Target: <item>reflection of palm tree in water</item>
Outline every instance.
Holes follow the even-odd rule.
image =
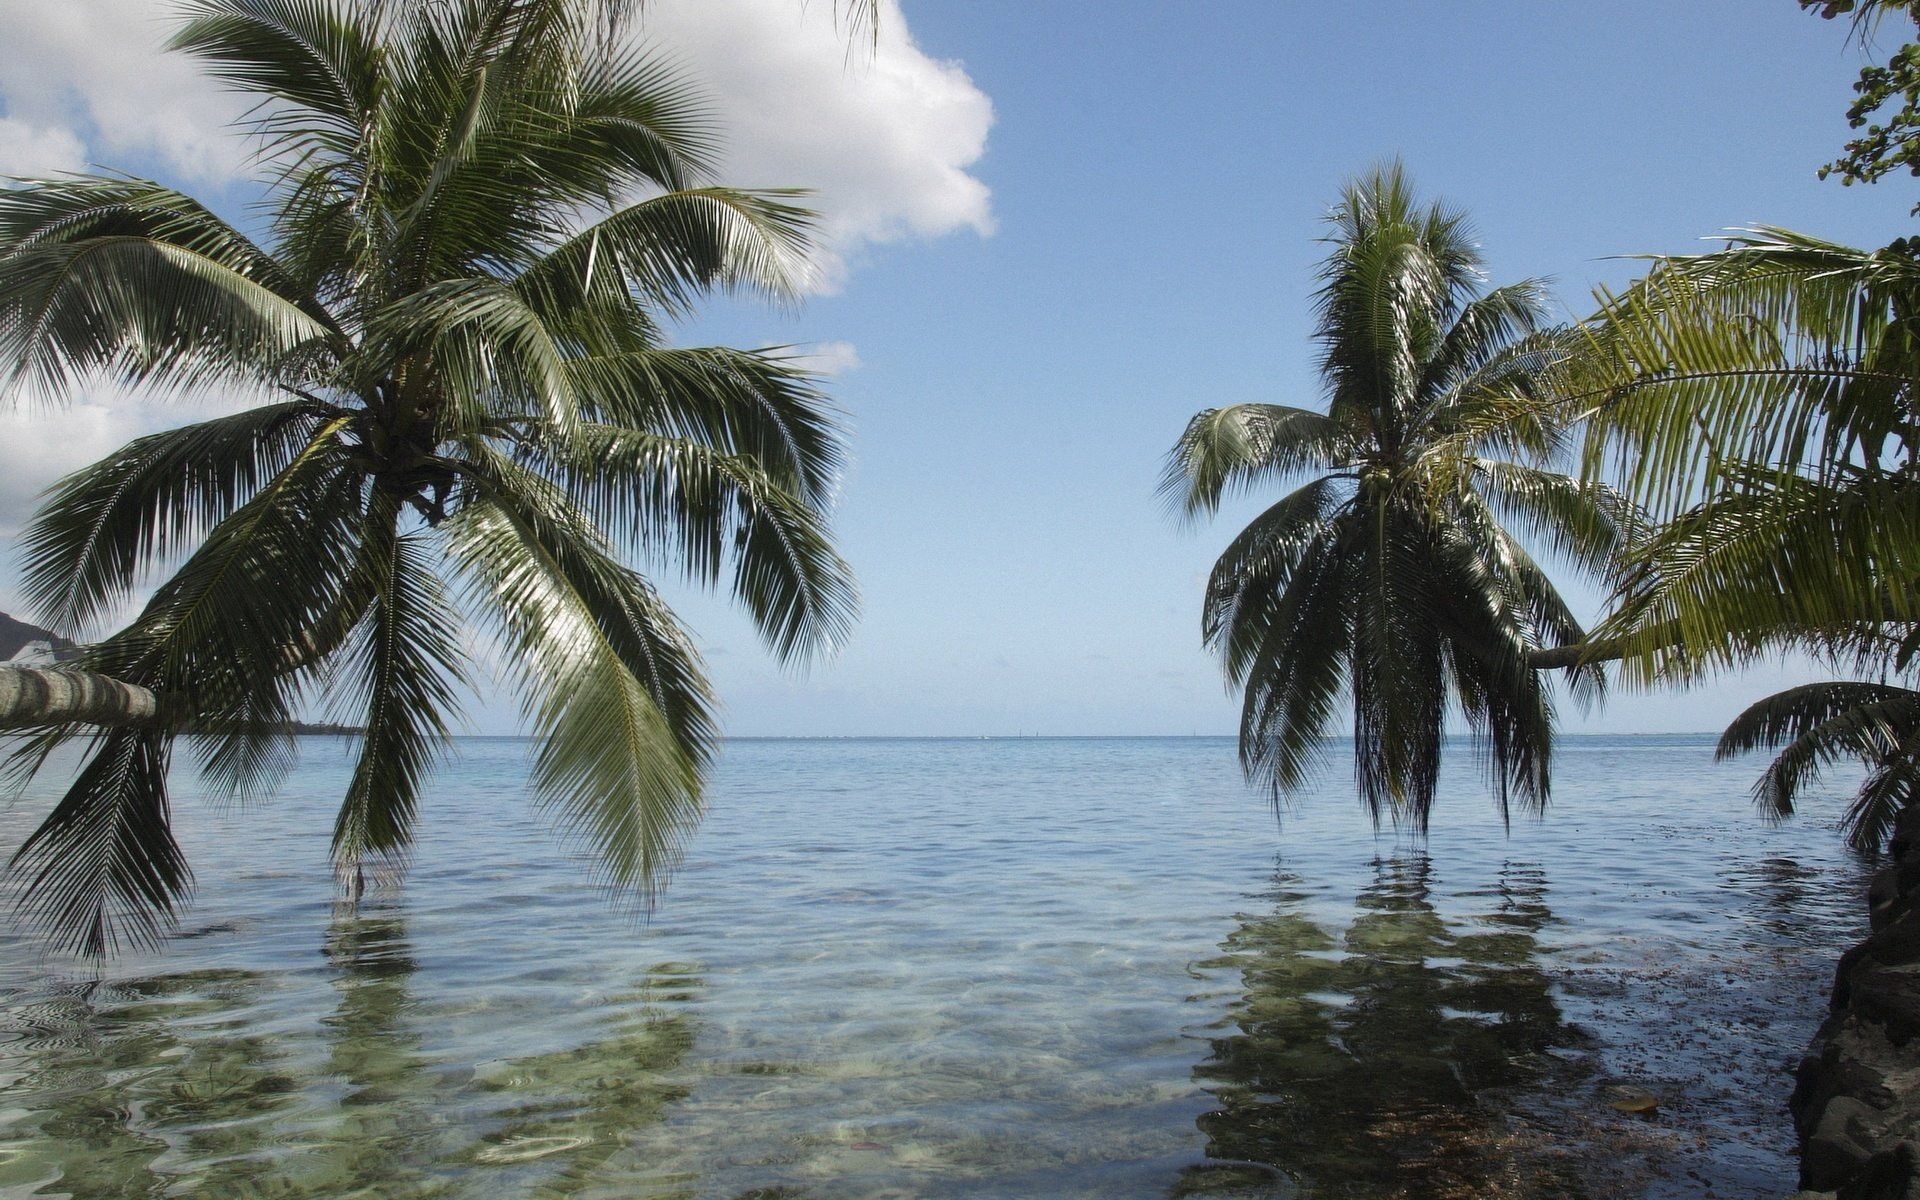
[[[1212,965],[1239,967],[1247,992],[1233,1020],[1240,1032],[1213,1041],[1211,1058],[1194,1070],[1221,1103],[1199,1121],[1213,1158],[1269,1165],[1291,1177],[1315,1197],[1449,1197],[1571,1195],[1567,1182],[1516,1159],[1515,1136],[1498,1109],[1501,1091],[1543,1083],[1556,1062],[1542,1052],[1574,1041],[1551,997],[1549,981],[1533,966],[1537,932],[1550,919],[1539,869],[1508,864],[1470,930],[1453,928],[1430,902],[1431,866],[1425,854],[1377,861],[1374,882],[1360,893],[1343,945],[1296,910],[1298,878],[1279,876],[1275,912],[1246,922],[1223,945],[1229,956]],[[1176,1192],[1194,1194],[1250,1182],[1248,1173],[1214,1166],[1191,1169]]]
[[[449,1120],[443,1110],[452,1103],[454,1091],[423,1050],[424,1034],[410,984],[417,968],[402,912],[365,903],[342,906],[327,932],[324,954],[333,971],[332,984],[338,997],[333,1012],[321,1022],[329,1052],[321,1071],[344,1087],[322,1143],[290,1164],[293,1173],[316,1194],[356,1192],[418,1200],[445,1193],[446,1185],[423,1169],[432,1161],[436,1136],[445,1137]]]
[[[123,1200],[181,1194],[179,1169],[155,1170],[155,1163],[167,1153],[204,1162],[202,1194],[246,1194],[247,1180],[269,1168],[251,1153],[260,1149],[259,1123],[289,1104],[296,1086],[273,1039],[255,1034],[230,1036],[217,1032],[238,1023],[228,1019],[256,1001],[266,981],[251,972],[210,970],[109,984],[92,982],[62,995],[8,1008],[0,1022],[19,1038],[7,1048],[8,1090],[17,1115],[0,1130],[0,1136],[28,1149],[10,1156],[4,1184],[25,1186],[44,1170],[49,1181],[33,1194],[67,1194],[79,1200]]]
[[[584,1191],[628,1194],[624,1184],[649,1172],[621,1155],[627,1135],[660,1119],[685,1088],[669,1078],[693,1040],[682,1002],[696,997],[701,981],[689,967],[656,966],[628,993],[607,998],[598,1036],[569,1047],[496,1060],[476,1070],[435,1054],[428,1040],[436,1018],[415,998],[415,963],[402,914],[364,904],[333,922],[324,945],[335,1002],[318,1024],[319,1047],[306,1040],[307,1022],[286,1026],[277,1035],[252,1031],[272,987],[267,977],[240,971],[195,972],[81,989],[68,996],[0,1009],[0,1029],[23,1033],[0,1062],[16,1072],[8,1094],[23,1113],[0,1126],[0,1139],[29,1147],[17,1160],[0,1160],[0,1191],[19,1183],[86,1200],[153,1200],[170,1194],[255,1198],[359,1196],[419,1200],[468,1195],[561,1196]]]
[[[612,998],[606,1019],[613,1029],[609,1037],[553,1053],[516,1056],[477,1076],[474,1069],[437,1064],[423,1049],[423,1017],[411,995],[410,979],[416,969],[402,917],[361,907],[331,928],[326,953],[336,968],[339,1003],[326,1024],[333,1047],[326,1070],[350,1089],[340,1099],[340,1121],[310,1163],[313,1194],[364,1194],[420,1200],[457,1194],[480,1173],[505,1194],[560,1196],[600,1183],[625,1134],[661,1118],[667,1103],[684,1093],[659,1084],[657,1072],[675,1065],[692,1041],[686,1017],[639,1009],[645,994]],[[458,1186],[448,1178],[456,1171],[467,1180]]]

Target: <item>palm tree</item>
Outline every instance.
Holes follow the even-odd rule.
[[[24,536],[27,590],[45,622],[69,633],[98,625],[159,564],[178,563],[129,625],[89,647],[77,665],[164,699],[155,719],[98,732],[70,789],[14,857],[27,911],[66,946],[97,955],[164,930],[192,881],[170,832],[166,772],[176,736],[187,735],[210,782],[243,797],[269,790],[292,756],[286,721],[322,699],[366,728],[332,842],[350,887],[368,862],[404,860],[425,779],[453,721],[473,621],[514,660],[527,724],[540,736],[531,778],[537,798],[598,849],[612,881],[644,891],[661,880],[695,819],[715,735],[712,698],[692,643],[636,560],[730,587],[783,660],[832,646],[850,622],[855,593],[824,529],[842,448],[832,413],[811,377],[774,353],[667,346],[660,326],[718,287],[789,297],[803,268],[809,216],[786,194],[733,190],[708,181],[716,145],[691,92],[655,60],[619,50],[571,0],[466,0],[402,6],[370,0],[195,0],[174,44],[253,97],[265,196],[256,239],[186,195],[146,180],[108,175],[28,181],[0,194],[0,355],[11,391],[62,396],[99,377],[155,391],[241,390],[263,401],[247,410],[143,438],[57,484]],[[67,724],[36,733],[12,760],[26,774],[78,730]]]
[[[1612,469],[1658,524],[1622,548],[1611,607],[1583,655],[1616,658],[1636,683],[1686,683],[1796,648],[1863,678],[1810,685],[1758,701],[1724,733],[1721,757],[1767,747],[1783,751],[1754,788],[1756,801],[1769,816],[1788,816],[1803,786],[1839,756],[1860,758],[1871,773],[1846,820],[1850,840],[1865,850],[1878,846],[1920,780],[1920,710],[1908,688],[1920,650],[1920,449],[1920,248],[1905,240],[1867,252],[1776,228],[1743,232],[1713,254],[1658,259],[1643,279],[1603,302],[1575,368],[1589,396],[1588,473]]]
[[[1351,184],[1329,216],[1332,248],[1320,271],[1318,333],[1327,410],[1247,403],[1203,412],[1192,420],[1170,457],[1163,489],[1190,515],[1214,512],[1229,489],[1306,479],[1242,530],[1218,560],[1207,587],[1202,633],[1244,695],[1239,748],[1243,766],[1280,796],[1303,785],[1342,696],[1351,696],[1359,793],[1376,820],[1384,813],[1424,830],[1434,798],[1449,708],[1456,705],[1481,741],[1500,810],[1546,803],[1554,710],[1547,683],[1527,663],[1530,650],[1578,643],[1583,631],[1543,569],[1507,523],[1580,566],[1604,564],[1622,515],[1606,488],[1578,483],[1547,468],[1562,446],[1549,381],[1565,352],[1566,336],[1545,327],[1543,286],[1534,280],[1483,291],[1479,255],[1461,215],[1417,204],[1402,169],[1394,163]],[[1585,695],[1601,683],[1597,668],[1575,663],[1569,678]]]

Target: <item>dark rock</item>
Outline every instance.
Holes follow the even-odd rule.
[[[1843,1095],[1835,1097],[1828,1102],[1815,1128],[1802,1147],[1801,1183],[1814,1189],[1835,1189],[1859,1178],[1875,1154],[1871,1144],[1878,1113],[1867,1105]]]
[[[1837,1014],[1845,1010],[1850,1001],[1849,976],[1852,970],[1868,953],[1867,943],[1863,942],[1850,948],[1842,955],[1835,968],[1835,982],[1831,1006],[1831,1010]]]
[[[1836,967],[1831,1013],[1798,1066],[1790,1107],[1802,1145],[1801,1200],[1920,1200],[1920,804],[1899,813],[1889,845],[1895,863],[1874,875],[1867,896],[1872,933],[1846,952]]]
[[[1901,867],[1893,866],[1877,872],[1873,877],[1868,890],[1868,902],[1871,927],[1877,933],[1907,908],[1902,902],[1902,889],[1900,885]]]
[[[1865,943],[1872,958],[1882,963],[1895,964],[1920,961],[1920,912],[1908,911],[1894,917],[1885,927],[1873,933]]]
[[[1920,1200],[1920,1145],[1909,1139],[1895,1143],[1891,1149],[1875,1154],[1853,1180],[1839,1189],[1836,1200]]]
[[[1911,847],[1920,842],[1920,808],[1910,808],[1904,810],[1896,816],[1889,842],[1889,853],[1897,860],[1904,859]]]

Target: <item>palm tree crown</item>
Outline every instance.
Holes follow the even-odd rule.
[[[264,401],[245,411],[143,438],[55,486],[25,537],[28,591],[46,622],[71,633],[99,623],[162,561],[179,563],[129,625],[89,648],[83,666],[175,698],[173,720],[98,734],[74,784],[16,856],[28,908],[66,944],[94,954],[161,931],[191,883],[169,829],[165,776],[175,734],[189,735],[211,782],[242,795],[261,792],[290,764],[286,722],[317,697],[366,726],[332,839],[337,860],[354,881],[363,863],[404,857],[430,765],[449,728],[466,665],[469,615],[516,661],[527,722],[541,737],[532,779],[538,797],[597,847],[614,881],[646,889],[660,878],[699,811],[701,781],[715,738],[711,696],[691,642],[634,560],[668,564],[701,583],[725,579],[783,659],[831,646],[851,620],[855,594],[823,524],[842,450],[830,410],[810,377],[773,353],[666,346],[660,326],[717,286],[790,296],[803,269],[808,217],[788,195],[723,188],[707,181],[717,144],[690,92],[654,60],[621,51],[568,0],[468,0],[401,6],[367,0],[195,0],[175,43],[253,97],[265,195],[258,241],[184,194],[142,179],[92,176],[22,182],[0,194],[0,347],[13,391],[61,394],[100,376],[151,390],[246,389]],[[31,772],[73,728],[36,735],[14,761]]]
[[[1352,699],[1358,789],[1370,811],[1424,829],[1434,799],[1449,706],[1456,706],[1482,741],[1501,812],[1514,800],[1536,808],[1548,799],[1553,709],[1547,685],[1526,662],[1530,649],[1576,643],[1582,630],[1542,569],[1504,522],[1512,523],[1578,564],[1597,567],[1607,559],[1619,515],[1610,493],[1546,469],[1562,446],[1547,380],[1564,356],[1564,335],[1544,327],[1542,285],[1532,281],[1482,291],[1479,255],[1459,214],[1417,204],[1401,167],[1392,164],[1350,185],[1329,217],[1331,249],[1321,269],[1317,325],[1327,410],[1247,403],[1201,412],[1171,453],[1164,488],[1189,515],[1215,511],[1227,491],[1266,482],[1303,482],[1253,520],[1220,556],[1207,587],[1202,632],[1244,694],[1240,739],[1243,765],[1280,795],[1302,786],[1343,695]],[[1573,671],[1576,687],[1598,686],[1595,669]]]

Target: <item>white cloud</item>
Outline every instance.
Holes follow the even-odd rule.
[[[837,377],[859,369],[862,365],[856,348],[852,343],[841,341],[814,343],[793,358],[802,368],[822,376]]]
[[[156,160],[200,183],[228,181],[241,169],[248,148],[228,127],[248,105],[203,76],[191,59],[162,49],[171,32],[173,7],[146,0],[0,0],[0,47],[5,47],[0,90],[9,118],[47,132],[57,131],[84,147],[84,158],[97,165],[127,167],[129,159]],[[0,173],[26,173],[10,155],[19,147],[0,141]]]
[[[841,277],[846,259],[864,245],[971,229],[983,235],[992,231],[989,189],[966,170],[982,156],[993,119],[992,105],[958,63],[933,59],[916,47],[896,0],[884,1],[877,46],[849,42],[829,3],[788,0],[655,0],[647,6],[643,34],[685,62],[689,76],[707,89],[725,131],[729,154],[723,177],[742,186],[799,186],[812,189],[828,241],[825,276],[830,285]]]
[[[916,46],[897,0],[883,0],[877,46],[849,37],[831,0],[649,0],[634,33],[679,63],[708,99],[728,147],[722,179],[742,186],[810,188],[822,221],[821,286],[837,287],[850,260],[871,244],[992,228],[989,189],[967,171],[982,156],[993,117],[991,104],[958,63],[931,58]],[[244,167],[248,145],[231,127],[247,103],[205,78],[187,56],[164,52],[173,10],[148,0],[0,0],[0,174],[28,174],[95,164],[177,172],[193,184],[232,182]]]
[[[33,177],[81,171],[85,164],[85,147],[77,136],[65,128],[43,128],[15,117],[0,117],[0,174]]]
[[[63,476],[100,459],[139,436],[257,403],[258,397],[153,399],[109,386],[96,386],[66,405],[0,407],[0,546],[12,540],[35,508],[43,491]]]

